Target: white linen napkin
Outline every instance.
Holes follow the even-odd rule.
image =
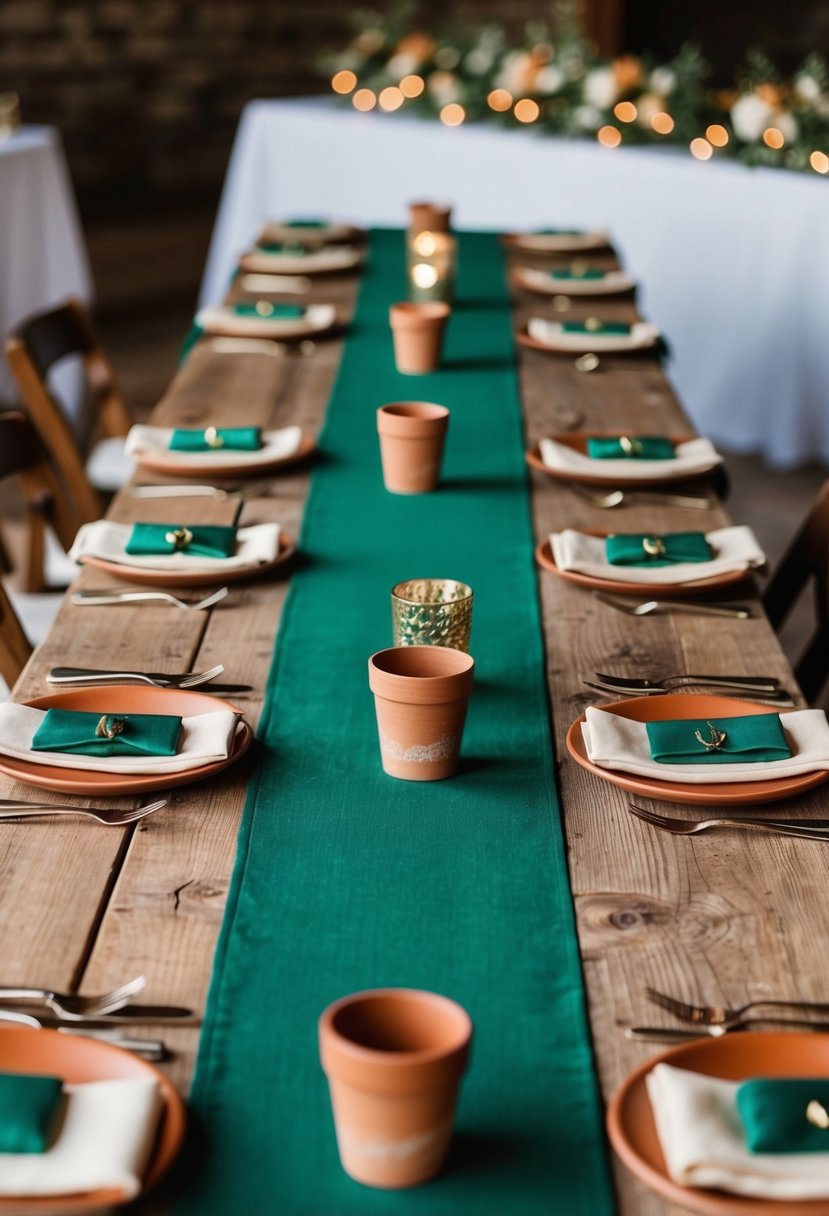
[[[357,266],[362,259],[362,251],[357,247],[344,245],[325,247],[305,253],[276,252],[272,253],[259,249],[243,254],[239,262],[244,270],[256,273],[274,271],[289,273],[305,273],[317,271],[343,271]]]
[[[563,279],[553,278],[548,271],[527,267],[519,267],[519,276],[526,285],[538,291],[558,295],[598,295],[619,293],[631,290],[635,285],[635,280],[626,272],[620,270],[607,272],[601,279],[591,279],[574,276]]]
[[[530,336],[551,349],[574,353],[585,352],[614,352],[647,348],[653,346],[660,336],[660,329],[651,323],[634,322],[630,334],[563,332],[561,321],[552,321],[545,318],[533,317],[528,320],[527,329]]]
[[[645,1080],[660,1143],[671,1179],[683,1186],[717,1188],[737,1194],[777,1200],[819,1199],[829,1197],[829,1153],[771,1154],[749,1152],[736,1103],[736,1093],[740,1083],[707,1076],[661,1063],[656,1065]]]
[[[197,313],[195,321],[205,332],[268,338],[296,338],[306,333],[314,333],[333,325],[336,319],[336,308],[332,305],[312,305],[307,308],[302,316],[294,318],[259,316],[238,316],[231,307],[219,306],[205,308]]]
[[[189,554],[181,551],[164,555],[136,556],[127,554],[125,550],[134,525],[117,523],[107,520],[99,520],[81,526],[68,556],[78,563],[86,556],[93,556],[134,568],[159,571],[206,572],[215,570],[218,577],[224,571],[272,562],[279,553],[280,525],[270,523],[239,528],[237,532],[237,548],[234,554],[226,558],[215,558]]]
[[[607,561],[605,550],[605,539],[570,529],[549,536],[554,561],[560,570],[573,571],[601,579],[652,586],[686,584],[733,572],[762,567],[767,560],[751,529],[745,526],[732,526],[707,533],[706,537],[715,554],[713,560],[701,562],[685,562],[662,566],[636,566],[614,565]]]
[[[32,750],[32,741],[45,716],[45,711],[31,706],[4,701],[0,706],[0,754],[33,763],[58,767],[126,775],[131,774],[144,775],[181,772],[226,759],[231,752],[240,717],[229,709],[183,718],[177,754],[173,756],[123,755],[109,758],[68,753]]]
[[[789,758],[766,762],[695,764],[659,763],[652,758],[645,724],[596,707],[587,707],[581,730],[589,759],[600,767],[664,780],[695,784],[768,780],[829,769],[829,725],[824,710],[812,709],[780,713],[781,725],[792,754]]]
[[[153,1144],[164,1100],[153,1078],[137,1078],[64,1085],[65,1111],[56,1140],[45,1153],[23,1154],[0,1154],[0,1195],[21,1197],[80,1194],[94,1190],[114,1188],[121,1192],[125,1200],[134,1198],[141,1190],[143,1176]]]
[[[299,448],[302,440],[302,431],[297,425],[262,433],[262,447],[254,451],[231,450],[220,448],[202,452],[170,451],[170,445],[174,429],[135,424],[126,437],[125,451],[140,458],[142,454],[165,457],[177,466],[189,466],[196,470],[206,470],[231,460],[234,465],[250,465],[252,472],[258,466],[268,465],[278,460],[286,459],[295,454]]]
[[[550,469],[566,473],[605,477],[615,482],[654,480],[688,477],[708,471],[721,463],[723,459],[708,438],[696,438],[676,445],[674,458],[649,460],[620,458],[598,459],[550,438],[541,438],[538,444],[543,463]]]

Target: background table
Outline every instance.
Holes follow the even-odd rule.
[[[531,131],[503,131],[481,126],[448,129],[435,122],[341,110],[328,101],[254,101],[244,112],[233,151],[202,290],[202,303],[221,300],[238,254],[250,245],[264,219],[329,211],[351,222],[400,224],[407,201],[420,196],[452,199],[458,226],[503,229],[563,225],[608,227],[626,262],[641,283],[641,308],[667,333],[674,356],[668,370],[696,427],[732,452],[759,452],[779,466],[817,459],[829,462],[829,346],[824,337],[823,310],[829,267],[826,182],[814,176],[749,168],[729,161],[697,162],[687,152],[671,149],[605,149],[594,143],[543,138]]]

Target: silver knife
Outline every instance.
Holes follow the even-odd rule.
[[[149,1060],[158,1062],[167,1059],[167,1050],[163,1041],[156,1039],[130,1038],[113,1031],[78,1028],[47,1016],[37,1016],[9,1011],[0,1011],[0,1023],[25,1026],[36,1030],[44,1028],[55,1029],[61,1033],[92,1038],[122,1048]]]
[[[47,674],[47,682],[51,684],[91,683],[115,679],[141,681],[141,676],[145,676],[150,680],[176,688],[176,682],[171,680],[170,673],[150,672],[140,673],[103,669],[64,667],[54,667]],[[246,684],[230,684],[211,681],[194,686],[193,691],[210,692],[228,694],[252,691],[253,686]]]
[[[21,1010],[19,1000],[0,1004],[0,1019],[6,1014],[15,1014],[20,1017],[36,1018],[41,1024],[50,1028],[56,1028],[62,1026],[92,1029],[104,1029],[108,1027],[144,1023],[166,1023],[178,1025],[198,1025],[201,1021],[192,1010],[173,1006],[126,1005],[112,1013],[93,1016],[60,1017],[52,1013],[41,1013],[40,1008],[33,1010],[27,1007],[25,1011]]]
[[[763,1017],[754,1019],[732,1026],[710,1026],[706,1028],[694,1027],[629,1027],[625,1029],[625,1038],[634,1041],[679,1041],[689,1039],[717,1038],[740,1031],[746,1031],[766,1025],[772,1025],[783,1028],[787,1026],[798,1029],[806,1029],[818,1032],[829,1032],[829,1022],[820,1022],[802,1019]]]

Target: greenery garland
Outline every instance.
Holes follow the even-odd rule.
[[[792,79],[785,82],[765,54],[749,50],[734,89],[715,91],[706,86],[709,69],[698,47],[688,44],[668,64],[628,55],[609,60],[599,57],[566,4],[555,7],[554,30],[545,20],[527,23],[521,44],[511,43],[502,25],[489,23],[476,29],[433,34],[415,26],[413,0],[402,0],[386,15],[365,11],[353,13],[354,37],[344,49],[323,55],[320,64],[336,94],[359,111],[407,112],[438,119],[448,127],[483,120],[505,127],[533,127],[547,134],[594,139],[604,145],[682,145],[700,160],[726,156],[751,164],[829,174],[829,67],[821,55],[809,54]]]

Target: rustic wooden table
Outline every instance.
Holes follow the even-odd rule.
[[[638,676],[690,670],[773,673],[793,688],[790,670],[762,613],[745,622],[681,615],[632,618],[596,601],[587,591],[539,570],[549,682],[570,868],[599,1074],[604,1095],[659,1046],[626,1042],[624,1025],[669,1022],[644,1000],[647,983],[685,997],[737,1003],[762,994],[825,1000],[824,968],[829,912],[824,897],[824,844],[727,832],[683,839],[660,834],[628,816],[624,792],[597,779],[568,759],[563,741],[569,725],[595,697],[581,683],[597,669]],[[246,762],[213,782],[183,787],[172,794],[168,809],[129,829],[104,829],[79,819],[1,824],[0,951],[3,981],[98,992],[143,972],[149,978],[146,1000],[204,1008],[214,947],[224,910],[250,765]],[[45,694],[47,669],[56,664],[181,670],[225,663],[224,681],[251,683],[255,691],[234,700],[256,723],[289,579],[234,584],[231,597],[208,614],[164,606],[78,607],[66,601],[48,638],[33,656],[13,693],[18,701]],[[320,428],[343,343],[338,337],[318,342],[312,355],[221,354],[207,340],[196,345],[152,417],[159,425],[299,424],[315,436]],[[520,371],[528,441],[567,428],[677,434],[692,430],[658,362],[652,358],[604,359],[595,374],[579,373],[570,359],[521,350]],[[653,509],[644,506],[605,511],[593,508],[564,483],[532,472],[532,504],[537,538],[563,526],[653,528]],[[298,534],[310,469],[296,466],[276,477],[245,482],[242,523],[277,520],[293,537]],[[616,1166],[620,1211],[625,1216],[664,1216],[677,1212]],[[165,1070],[185,1092],[194,1066],[198,1029],[163,1029],[173,1054]],[[169,519],[172,500],[137,500],[126,489],[112,502],[112,519]],[[660,508],[660,528],[715,527],[728,521],[719,504],[707,512]],[[190,497],[175,514],[194,522],[230,522],[237,504]],[[310,300],[336,301],[347,311],[353,303],[357,280],[331,277],[314,285]],[[632,300],[580,302],[574,298],[571,316],[636,317]],[[516,321],[551,308],[542,298],[516,293]],[[794,814],[829,807],[829,795],[820,791],[787,807]],[[113,578],[86,569],[77,587],[117,586]],[[31,797],[31,789],[3,779],[0,794]]]

